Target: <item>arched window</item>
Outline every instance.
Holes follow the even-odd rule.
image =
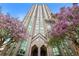
[[[40,53],[41,51],[40,55],[43,56],[47,56],[47,49],[44,45],[41,47],[41,50]]]
[[[38,54],[38,47],[35,45],[34,45],[31,50],[31,56],[37,56]]]

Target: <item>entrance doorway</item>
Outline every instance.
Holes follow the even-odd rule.
[[[35,45],[34,45],[31,50],[31,56],[38,56],[38,47]],[[47,49],[44,45],[41,47],[39,53],[40,51],[40,56],[47,56]]]
[[[39,55],[43,56],[47,56],[47,48],[43,45],[41,48],[41,54]]]
[[[38,56],[38,47],[35,45],[34,45],[31,50],[31,56]]]

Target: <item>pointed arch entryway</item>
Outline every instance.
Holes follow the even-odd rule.
[[[41,50],[40,53],[41,56],[47,56],[47,48],[44,46],[46,45],[42,45],[40,49]]]
[[[38,54],[39,54],[38,52],[39,50],[37,46],[35,45],[33,45],[31,49],[31,56],[39,56]],[[40,56],[42,56],[47,56],[47,49],[45,45],[43,45],[40,47]]]
[[[34,45],[31,50],[31,56],[38,56],[38,47],[35,45]]]

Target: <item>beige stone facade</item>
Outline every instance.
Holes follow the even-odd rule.
[[[33,4],[27,15],[25,17],[23,21],[23,23],[27,30],[25,31],[29,32],[29,37],[25,39],[27,40],[22,40],[16,43],[13,43],[11,47],[3,50],[4,51],[0,52],[0,55],[5,55],[16,56],[14,55],[19,56],[56,56],[63,55],[61,56],[69,55],[67,56],[74,55],[78,55],[75,51],[75,45],[73,45],[72,41],[70,41],[67,39],[62,42],[61,43],[61,44],[57,46],[58,45],[54,46],[49,46],[48,43],[49,40],[48,35],[48,29],[50,31],[51,26],[49,26],[51,25],[45,22],[49,20],[52,21],[53,19],[56,23],[57,19],[56,19],[51,16],[52,12],[51,11],[48,7],[47,4]],[[5,49],[7,46],[6,44]],[[7,51],[9,52],[6,52]]]

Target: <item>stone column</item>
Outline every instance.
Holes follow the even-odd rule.
[[[11,56],[10,55],[13,50],[15,44],[12,45],[14,46],[11,46],[7,55],[7,56]]]
[[[14,51],[13,55],[14,57],[17,53],[17,52],[19,49],[21,42],[20,40],[16,45],[15,51]]]
[[[28,56],[29,50],[29,41],[27,41],[26,51],[25,52],[25,56]]]
[[[71,48],[74,54],[75,56],[76,54],[76,53],[74,45],[72,42],[73,41],[69,41],[67,40],[68,43],[70,48]]]
[[[53,48],[49,46],[48,45],[47,52],[47,56],[52,56],[53,54],[53,49],[52,51]]]
[[[28,38],[27,41],[27,45],[26,49],[25,56],[27,56],[31,55],[31,51],[30,53],[31,49],[31,38]]]
[[[60,48],[61,55],[64,56],[65,56],[64,49],[65,48]]]
[[[62,41],[60,46],[59,44],[59,51],[60,55],[65,56],[64,49],[64,47],[62,47],[63,45]]]
[[[38,56],[42,55],[40,53],[40,47],[38,47]]]

